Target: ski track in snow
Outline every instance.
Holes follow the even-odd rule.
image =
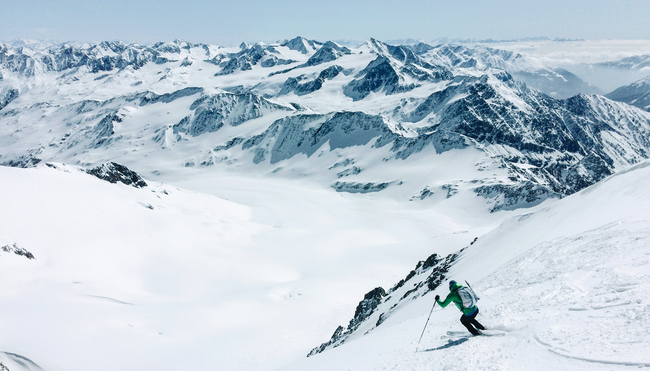
[[[650,234],[650,229],[647,222],[633,222],[628,224],[622,221],[574,237],[551,241],[532,249],[528,255],[510,264],[510,268],[496,273],[482,282],[479,287],[491,287],[491,297],[503,302],[484,307],[488,323],[495,321],[507,326],[530,324],[534,330],[534,339],[554,354],[574,360],[612,365],[635,366],[647,366],[650,362],[647,350],[650,345],[646,325],[650,319],[650,286],[647,272],[650,256],[647,251]],[[552,259],[544,259],[541,255],[552,256]]]

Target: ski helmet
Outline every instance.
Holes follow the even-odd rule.
[[[452,281],[449,281],[449,286],[450,292],[453,288],[453,287],[458,283],[454,280],[450,280]]]

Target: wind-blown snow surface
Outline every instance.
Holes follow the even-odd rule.
[[[207,193],[198,193],[148,181],[149,186],[140,189],[102,181],[74,167],[53,164],[27,169],[0,167],[0,246],[17,246],[34,254],[34,261],[0,249],[0,334],[0,350],[27,357],[46,370],[96,370],[191,369],[268,370],[305,356],[307,352],[330,334],[332,329],[349,316],[350,310],[370,286],[394,282],[417,260],[435,250],[445,254],[495,226],[495,219],[484,220],[471,212],[481,209],[477,196],[448,199],[448,210],[423,208],[416,203],[400,203],[367,195],[342,194],[309,183],[221,176],[185,182],[189,186]],[[232,199],[238,203],[211,196],[208,192]]]
[[[650,318],[650,194],[650,163],[646,162],[538,211],[510,219],[466,249],[447,277],[468,280],[481,298],[479,321],[489,328],[507,332],[501,337],[480,337],[465,339],[460,336],[446,336],[448,330],[463,331],[458,312],[453,306],[434,309],[422,342],[417,342],[433,302],[433,294],[422,296],[405,304],[374,330],[341,346],[303,360],[281,370],[378,370],[426,370],[433,369],[466,370],[477,369],[500,370],[597,369],[608,370],[650,366],[648,322]],[[448,293],[444,284],[434,291],[443,297]]]

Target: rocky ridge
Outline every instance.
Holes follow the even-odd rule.
[[[423,261],[418,262],[415,268],[405,277],[388,290],[378,287],[367,293],[357,306],[353,317],[346,327],[339,326],[335,331],[330,340],[311,350],[307,356],[312,356],[342,345],[347,341],[366,335],[377,328],[406,302],[425,295],[438,287],[445,281],[447,273],[468,246],[443,258],[437,254],[433,254]]]

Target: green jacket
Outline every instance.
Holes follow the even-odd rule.
[[[457,290],[463,286],[457,283],[451,288],[451,292],[447,296],[444,301],[436,300],[439,305],[444,308],[452,302],[453,302],[464,315],[470,315],[477,309],[476,306],[469,308],[462,308],[462,300],[457,292]]]

